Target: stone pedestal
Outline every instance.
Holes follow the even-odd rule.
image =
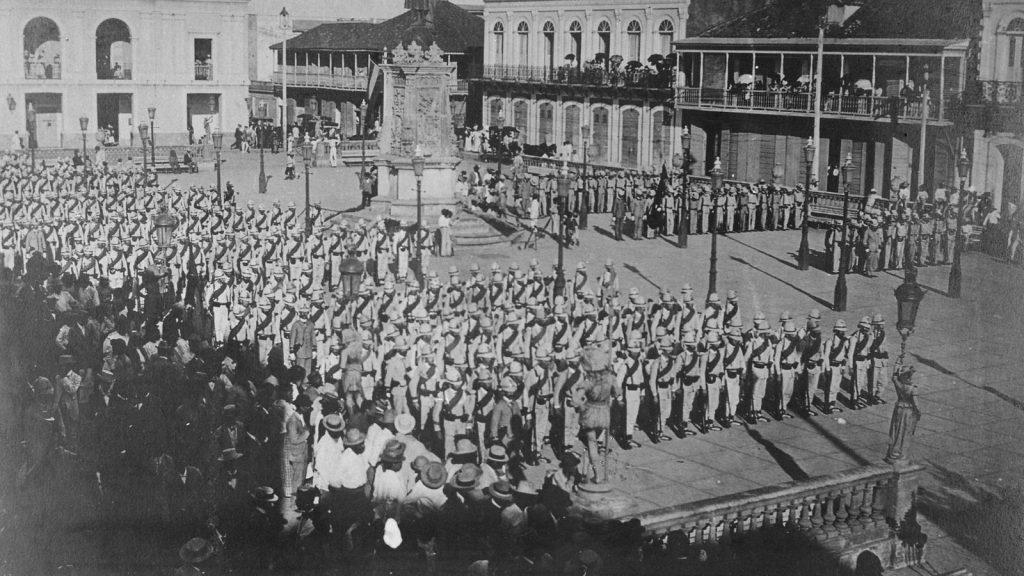
[[[454,207],[455,168],[459,162],[452,123],[449,91],[456,65],[443,63],[441,50],[434,43],[425,51],[414,42],[407,49],[401,45],[394,49],[392,63],[381,66],[384,76],[383,122],[379,142],[379,155],[374,161],[378,169],[378,196],[373,202],[385,207],[385,212],[396,218],[411,220],[416,216],[416,180],[411,160],[418,148],[426,159],[422,185],[422,213],[424,219],[435,219],[442,209]]]

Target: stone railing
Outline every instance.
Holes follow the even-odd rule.
[[[897,467],[886,465],[871,465],[841,473],[747,491],[737,494],[655,510],[637,516],[648,535],[652,537],[674,533],[681,534],[691,547],[725,546],[743,539],[743,534],[783,526],[800,531],[847,566],[859,553],[869,550],[888,564],[897,521],[903,518],[917,489],[918,477],[923,467],[916,465]]]

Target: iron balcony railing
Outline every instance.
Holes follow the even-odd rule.
[[[505,65],[487,65],[483,67],[481,76],[486,79],[510,82],[570,85],[648,89],[671,89],[675,81],[675,74],[672,70],[657,71],[646,68],[641,68],[626,70],[606,70],[602,68],[584,68],[580,69],[570,66],[556,67]]]
[[[37,62],[25,61],[25,79],[61,79],[61,64],[59,61],[49,62]]]
[[[979,81],[978,103],[983,104],[1008,105],[1015,105],[1019,106],[1024,104],[1024,83],[1020,82],[996,81]]]
[[[812,94],[805,92],[786,92],[762,90],[750,90],[739,92],[718,89],[694,87],[683,87],[676,90],[676,102],[678,106],[715,109],[814,113],[814,100]],[[925,106],[921,100],[898,97],[838,95],[828,94],[822,96],[821,110],[824,115],[864,118],[868,119],[891,118],[895,111],[900,120],[921,120]],[[946,120],[943,105],[936,99],[932,99],[928,111],[928,118],[933,121]]]
[[[213,76],[212,71],[212,63],[196,63],[195,66],[194,79],[198,81],[211,81]]]
[[[330,88],[344,90],[352,90],[363,91],[367,89],[368,77],[364,75],[333,74],[326,70],[322,70],[315,67],[289,66],[287,72],[287,86],[315,88]],[[449,88],[452,93],[467,93],[469,81],[465,79],[452,79]],[[283,78],[282,72],[279,68],[273,75],[274,85],[281,86]]]

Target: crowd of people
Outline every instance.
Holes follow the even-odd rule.
[[[746,324],[735,291],[698,300],[689,284],[650,297],[633,288],[621,291],[619,273],[611,259],[598,271],[579,261],[563,295],[555,292],[555,271],[534,260],[527,265],[448,267],[444,276],[430,269],[435,234],[407,222],[330,220],[314,205],[307,221],[293,206],[221,206],[214,190],[201,187],[159,189],[134,171],[89,170],[65,160],[34,171],[19,155],[0,157],[0,297],[2,365],[19,400],[17,432],[26,446],[16,474],[21,487],[43,482],[58,453],[78,453],[108,493],[129,489],[122,477],[143,474],[167,532],[186,544],[179,551],[187,575],[212,563],[225,570],[370,562],[396,573],[449,573],[471,567],[472,573],[574,573],[641,569],[642,531],[637,522],[587,524],[572,513],[572,494],[583,484],[607,482],[607,452],[708,434],[743,421],[752,425],[803,414],[840,412],[840,390],[852,410],[882,401],[890,364],[885,319],[878,314],[860,319],[854,328],[837,319],[829,336],[816,309],[801,318],[784,311],[774,325],[757,309]],[[720,226],[794,226],[792,204],[767,202],[767,217],[738,210]],[[647,196],[642,177],[624,178],[614,197]],[[155,244],[169,217],[177,223],[172,237]],[[706,230],[702,209],[690,224]]]

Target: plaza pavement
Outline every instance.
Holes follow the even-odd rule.
[[[918,281],[927,292],[907,347],[907,362],[917,366],[918,404],[923,415],[909,447],[912,460],[926,466],[920,501],[927,533],[931,529],[932,568],[940,571],[969,566],[976,575],[997,573],[973,554],[980,554],[1003,571],[1016,564],[1022,534],[1020,496],[1024,481],[1024,423],[1022,290],[1024,270],[973,251],[963,256],[963,297],[956,301],[945,296],[949,266],[921,267]],[[641,448],[625,452],[613,444],[609,467],[612,490],[603,504],[626,515],[882,462],[894,396],[889,384],[885,393],[886,404],[855,411],[746,426],[655,444],[640,434]],[[775,328],[780,312],[790,310],[799,325],[812,307],[822,311],[824,331],[829,334],[835,319],[844,318],[853,331],[860,318],[880,311],[886,318],[893,363],[899,351],[894,290],[902,281],[902,273],[882,273],[876,278],[848,275],[848,311],[838,314],[830,309],[836,277],[816,267],[802,272],[794,265],[799,231],[746,233],[718,237],[718,291],[736,290],[745,327],[749,327],[755,309],[765,312]],[[623,292],[634,286],[651,298],[663,287],[677,294],[684,281],[690,283],[700,299],[707,291],[710,236],[690,236],[688,249],[677,249],[669,239],[615,242],[611,236],[608,214],[591,214],[590,229],[581,233],[581,247],[564,252],[569,275],[578,261],[587,261],[591,280],[598,278],[607,257],[615,262]],[[259,154],[232,153],[224,164],[225,180],[233,180],[243,202],[251,197],[268,205],[276,198],[302,205],[302,181],[282,181],[283,155],[267,156],[273,177],[267,198],[254,193]],[[453,263],[464,269],[471,262],[525,265],[536,257],[547,271],[557,259],[557,246],[548,238],[535,250],[521,251],[506,245],[457,250],[454,259],[433,259],[433,268],[441,272]],[[311,178],[311,197],[330,209],[346,209],[358,203],[355,168],[317,168]],[[820,261],[824,234],[812,229],[811,248]],[[180,178],[182,184],[216,181],[209,172]],[[1001,515],[1012,528],[996,532],[984,524]]]

